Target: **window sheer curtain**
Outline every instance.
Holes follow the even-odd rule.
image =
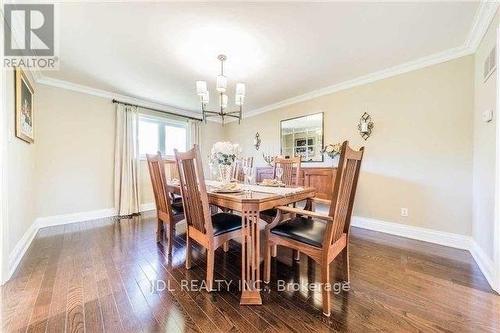
[[[119,216],[125,216],[139,213],[140,209],[139,177],[138,144],[138,107],[116,103],[116,125],[114,179],[115,207]]]
[[[189,126],[189,130],[190,138],[189,147],[187,147],[188,150],[193,148],[193,145],[196,144],[200,146],[200,150],[202,148],[201,145],[202,145],[201,138],[201,133],[200,122],[196,120],[189,120],[188,122]]]

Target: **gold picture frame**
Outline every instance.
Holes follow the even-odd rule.
[[[15,119],[16,127],[15,131],[17,137],[29,143],[34,143],[34,90],[29,78],[21,68],[16,67],[15,72]]]

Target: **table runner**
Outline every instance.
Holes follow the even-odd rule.
[[[257,192],[274,194],[283,196],[287,196],[304,190],[304,187],[277,187],[258,185],[253,185],[241,184],[243,190]],[[205,182],[207,186],[214,187],[218,187],[222,185],[222,183],[217,181],[210,180],[206,180]]]

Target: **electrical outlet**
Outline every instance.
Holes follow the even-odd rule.
[[[408,208],[401,208],[401,216],[404,217],[408,217]]]

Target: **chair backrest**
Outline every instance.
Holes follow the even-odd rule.
[[[326,232],[326,236],[324,240],[323,246],[328,246],[332,244],[341,237],[343,233],[349,233],[352,211],[359,174],[361,164],[364,152],[364,147],[357,151],[351,149],[348,145],[348,141],[344,141],[342,145],[339,163],[333,187],[333,191],[329,214],[333,219],[333,223],[329,223]]]
[[[160,151],[156,154],[146,154],[150,177],[154,194],[156,207],[158,213],[162,212],[170,216],[171,214],[171,209],[170,194],[166,186],[165,168],[163,160]]]
[[[237,160],[234,164],[231,178],[240,181],[244,181],[245,176],[243,170],[243,168],[248,167],[252,168],[253,166],[253,157],[248,157]]]
[[[171,160],[169,159],[165,159],[164,162],[165,163],[166,175],[167,179],[179,179],[179,174],[176,161],[174,160],[176,159]]]
[[[177,149],[174,150],[179,174],[181,193],[183,199],[184,213],[188,225],[193,227],[202,233],[207,234],[213,234],[210,209],[204,176],[200,151],[198,145],[194,145],[194,148],[184,153],[178,152]]]
[[[278,166],[283,169],[282,182],[287,185],[293,185],[298,186],[299,182],[301,163],[301,156],[288,158],[280,157],[276,157],[274,161],[273,174],[273,178],[276,178],[276,169]],[[293,174],[295,170],[295,175]]]

